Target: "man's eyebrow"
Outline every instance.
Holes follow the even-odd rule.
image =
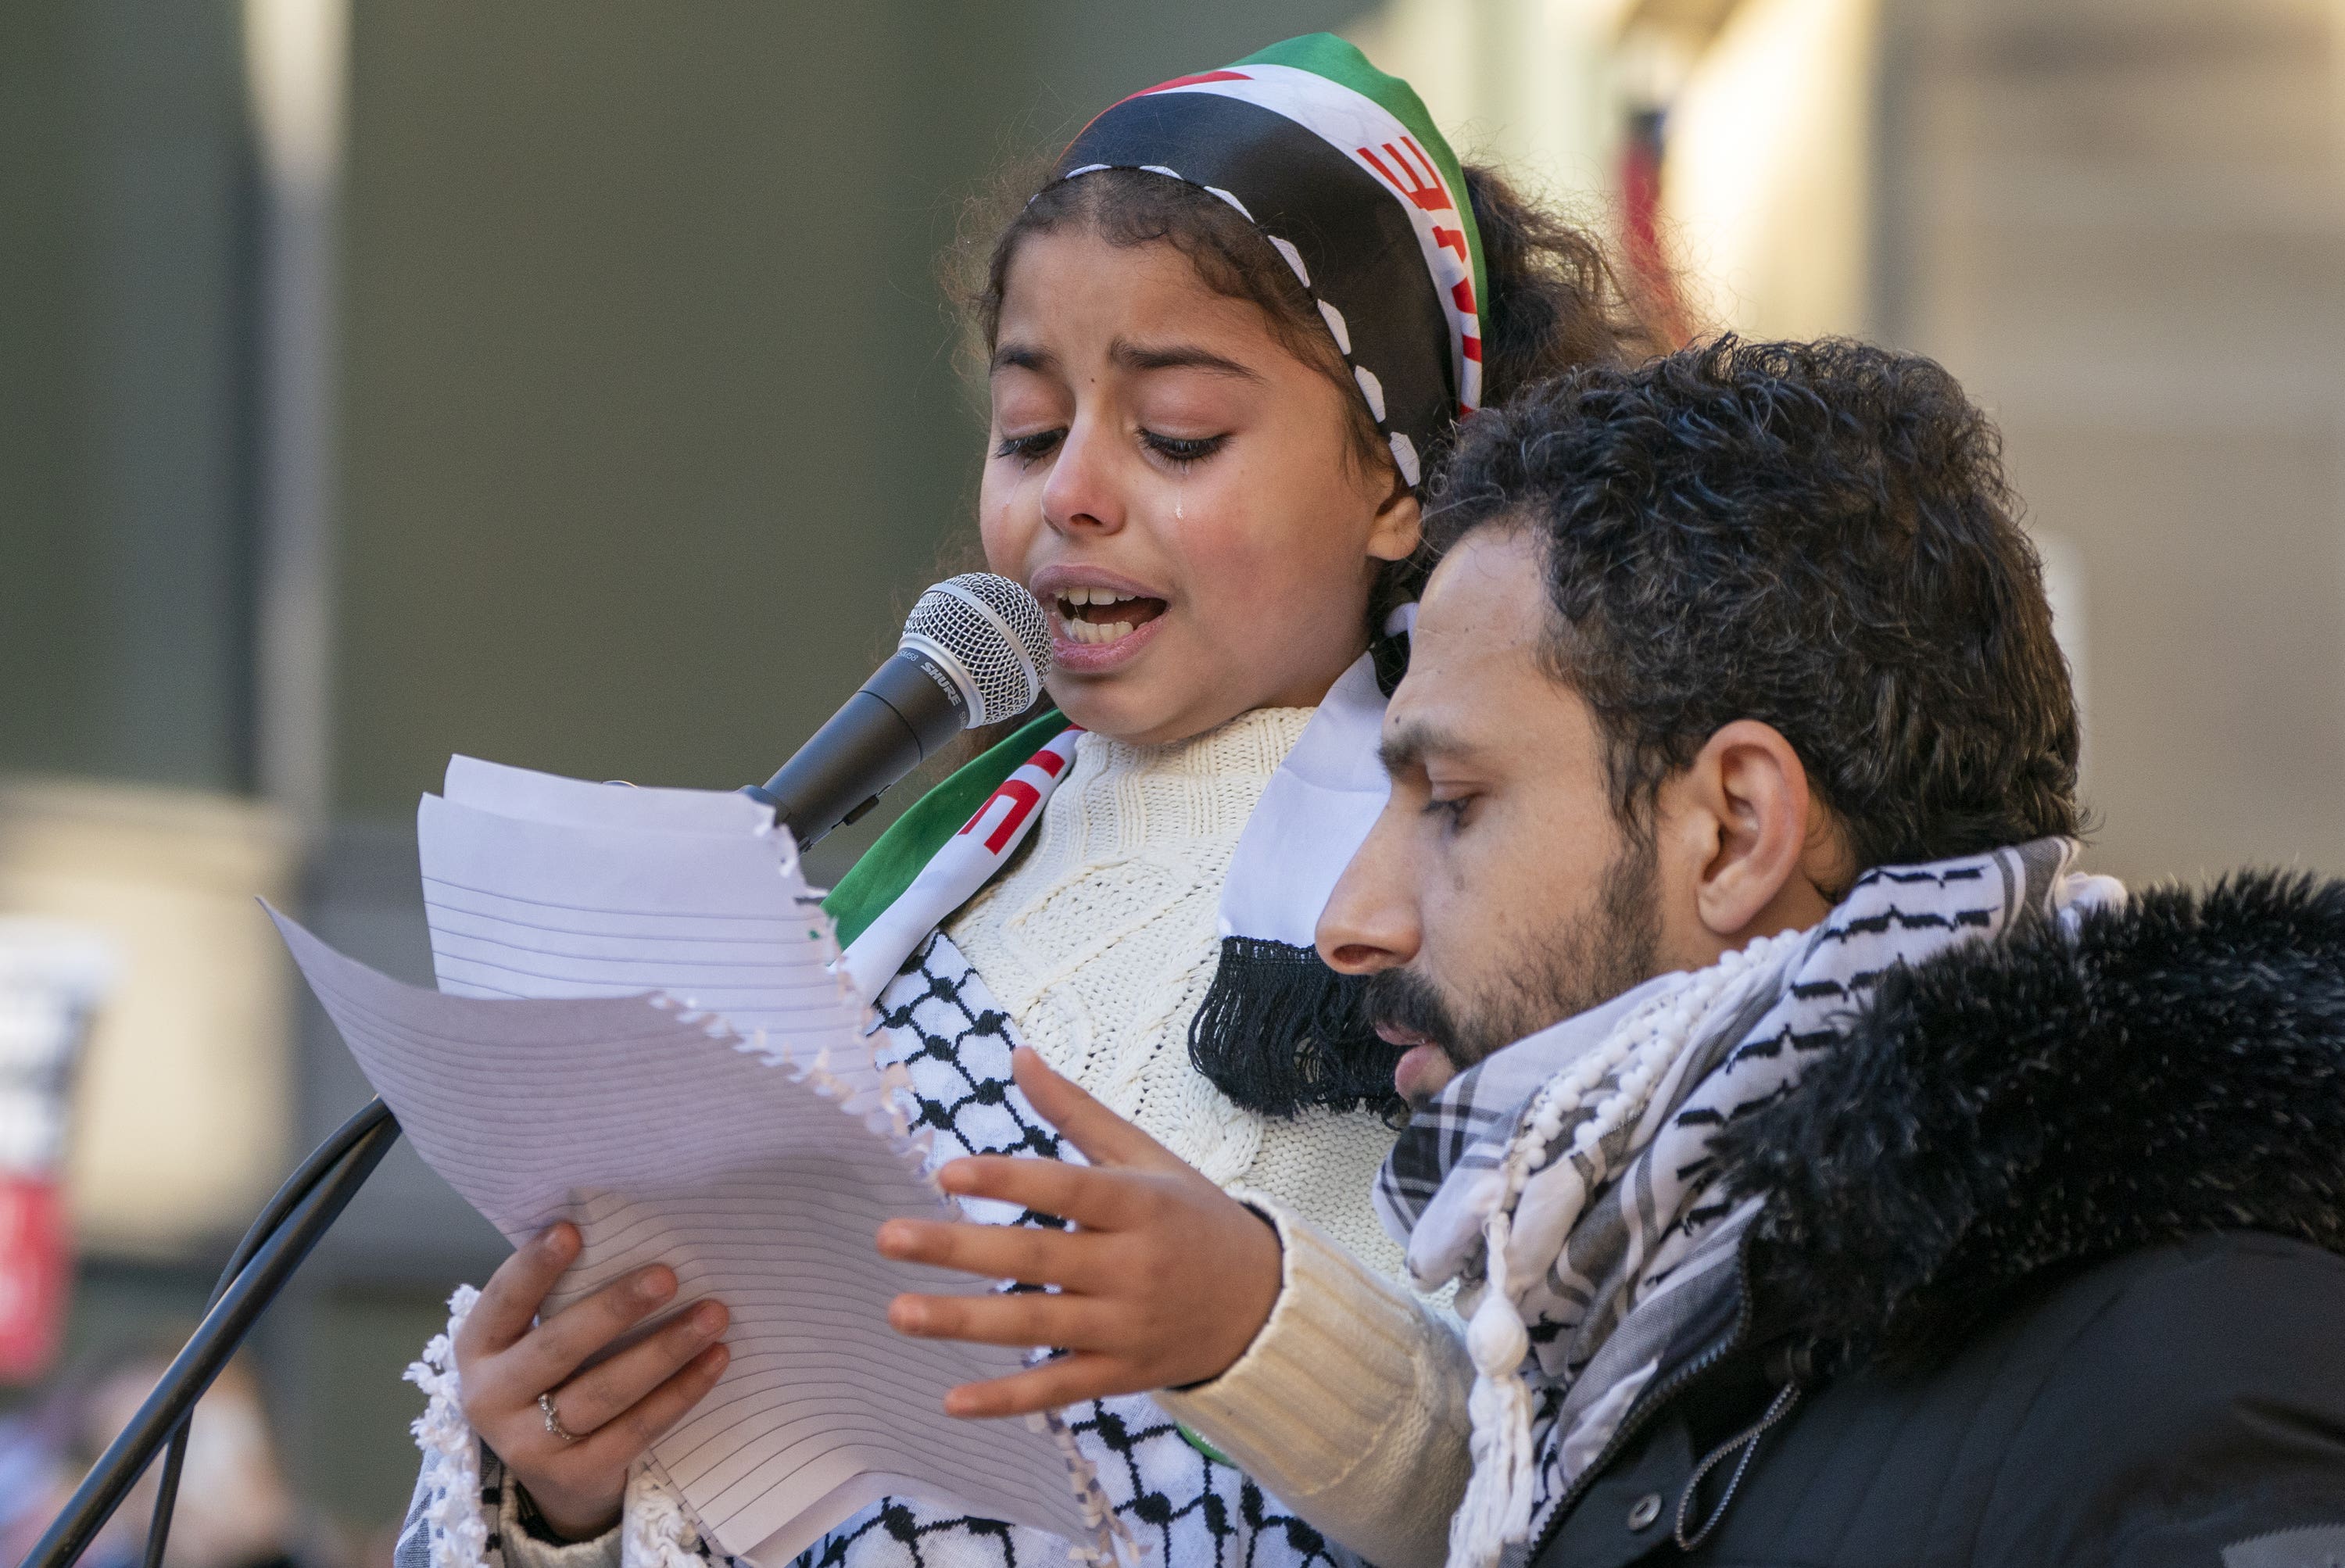
[[[1153,346],[1135,344],[1120,338],[1111,346],[1111,357],[1126,370],[1138,372],[1172,369],[1193,369],[1256,382],[1264,379],[1256,371],[1226,357],[1198,346],[1178,344]]]
[[[1006,368],[1020,368],[1044,374],[1050,373],[1056,366],[1056,358],[1048,351],[1013,343],[1004,343],[997,347],[990,361],[990,371],[998,372]]]
[[[1420,770],[1427,758],[1433,756],[1456,756],[1470,753],[1472,748],[1456,734],[1425,719],[1405,722],[1379,743],[1379,758],[1388,775],[1397,777],[1405,772]]]

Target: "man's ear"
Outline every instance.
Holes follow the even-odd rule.
[[[1416,549],[1423,537],[1421,504],[1417,495],[1396,473],[1394,492],[1381,506],[1374,521],[1365,551],[1370,558],[1390,561],[1404,560]]]
[[[1811,923],[1822,911],[1810,908],[1821,896],[1802,870],[1812,834],[1812,801],[1804,769],[1796,751],[1779,731],[1763,722],[1741,718],[1716,730],[1676,784],[1678,820],[1691,852],[1694,913],[1710,936],[1730,946],[1774,930]]]

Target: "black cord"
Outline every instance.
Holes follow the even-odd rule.
[[[217,1296],[202,1321],[127,1425],[106,1450],[21,1567],[66,1568],[76,1562],[148,1465],[186,1425],[195,1405],[320,1239],[351,1200],[399,1136],[399,1126],[378,1099],[344,1125],[304,1162],[270,1201],[237,1250],[246,1257]],[[159,1498],[157,1519],[150,1526],[148,1553],[158,1558],[168,1529],[168,1504]]]
[[[207,1312],[219,1300],[263,1243],[283,1222],[286,1216],[371,1128],[390,1115],[378,1098],[356,1113],[306,1157],[272,1196],[233,1250],[207,1302]],[[175,1428],[166,1451],[141,1568],[161,1568],[191,1430],[192,1410]]]

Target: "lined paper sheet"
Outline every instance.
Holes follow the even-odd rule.
[[[644,1264],[665,1262],[681,1280],[675,1310],[713,1296],[730,1308],[732,1359],[715,1390],[651,1451],[725,1550],[776,1568],[858,1508],[891,1492],[1036,1527],[1079,1542],[1090,1536],[1057,1439],[1020,1422],[959,1422],[940,1413],[949,1387],[1019,1369],[1017,1350],[898,1337],[885,1327],[885,1306],[898,1291],[977,1292],[982,1283],[879,1257],[871,1236],[888,1216],[945,1217],[946,1207],[885,1136],[747,1045],[721,1020],[634,997],[523,1000],[438,993],[405,986],[341,955],[280,914],[275,917],[294,956],[365,1072],[423,1159],[516,1244],[560,1217],[580,1225],[585,1249],[547,1305],[549,1313]],[[615,940],[583,958],[565,950],[598,942],[552,942],[539,960],[574,975],[631,973]],[[751,920],[728,903],[718,922]],[[576,868],[582,889],[597,869]]]
[[[613,788],[460,758],[452,760],[443,795],[422,798],[417,830],[436,974],[442,992],[477,997],[614,996],[661,992],[725,1017],[743,1037],[817,1041],[850,1039],[860,1027],[860,1009],[827,969],[835,955],[816,895],[805,884],[791,834],[773,825],[770,810],[736,793]],[[833,1070],[868,1077],[861,1052],[838,1052]]]

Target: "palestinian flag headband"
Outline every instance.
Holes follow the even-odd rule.
[[[1482,247],[1458,160],[1406,82],[1376,70],[1355,46],[1325,33],[1288,39],[1222,69],[1175,78],[1121,101],[1093,119],[1060,158],[1056,178],[1071,178],[1106,168],[1132,168],[1180,178],[1228,203],[1247,219],[1290,266],[1325,322],[1410,487],[1421,484],[1424,458],[1451,423],[1480,406],[1480,300],[1486,297]]]

